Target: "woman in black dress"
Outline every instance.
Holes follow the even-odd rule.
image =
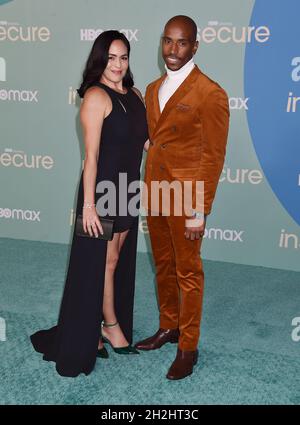
[[[82,213],[84,230],[95,236],[102,232],[101,217],[114,218],[114,236],[112,241],[77,236],[74,229],[67,276],[57,325],[49,329],[39,331],[31,336],[31,341],[36,351],[43,353],[43,360],[56,361],[56,370],[60,375],[74,377],[81,373],[89,374],[94,368],[96,357],[108,358],[108,353],[102,342],[108,342],[118,354],[139,354],[132,344],[133,306],[137,240],[139,199],[135,204],[137,213],[133,213],[127,206],[138,198],[139,193],[128,193],[125,211],[124,210],[124,183],[127,190],[130,183],[140,180],[140,170],[143,148],[147,149],[148,141],[145,107],[140,93],[133,85],[133,80],[129,65],[130,45],[125,36],[117,31],[105,31],[95,41],[86,64],[82,83],[78,93],[83,98],[80,113],[85,149],[84,169],[81,175],[77,200],[76,217]],[[117,206],[114,211],[100,209],[102,193],[98,190],[104,181],[110,181],[116,189],[109,194],[108,204]]]

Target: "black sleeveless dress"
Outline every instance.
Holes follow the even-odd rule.
[[[75,377],[82,373],[89,374],[94,368],[101,329],[105,268],[106,263],[107,241],[76,236],[74,227],[68,269],[57,325],[47,330],[41,330],[30,336],[31,341],[35,350],[43,354],[43,360],[56,362],[56,371],[63,376]],[[115,183],[117,198],[120,192],[124,195],[124,173],[127,177],[127,187],[133,182],[140,179],[140,168],[144,144],[148,137],[145,108],[143,103],[136,93],[130,88],[126,94],[121,94],[101,83],[94,84],[105,90],[112,100],[112,111],[104,120],[101,133],[100,148],[97,169],[95,200],[96,204],[103,194],[97,192],[98,183],[109,181]],[[128,342],[132,344],[134,291],[138,225],[138,215],[134,216],[123,212],[119,215],[119,202],[117,202],[116,212],[100,215],[115,218],[114,232],[120,232],[130,229],[121,250],[119,259],[115,274],[115,311],[121,328]],[[82,211],[84,197],[83,188],[83,171],[79,183],[76,211],[76,218]],[[121,187],[119,181],[119,173],[123,174]],[[128,195],[129,202],[136,193]]]

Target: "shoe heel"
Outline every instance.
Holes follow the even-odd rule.
[[[112,344],[111,343],[107,338],[102,335],[102,339],[103,343],[107,343],[108,344],[113,348]]]
[[[134,347],[133,347],[129,344],[128,346],[124,347],[114,347],[109,339],[105,337],[102,335],[103,342],[109,344],[115,353],[120,354],[126,354],[124,355],[133,354],[140,354],[138,350]]]
[[[97,354],[96,356],[100,358],[105,359],[109,358],[109,355],[105,347],[103,346],[100,350],[98,347]]]

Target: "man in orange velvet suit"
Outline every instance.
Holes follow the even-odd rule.
[[[146,206],[148,210],[147,220],[156,270],[160,316],[160,328],[154,335],[136,344],[139,350],[152,350],[157,349],[167,342],[178,343],[177,355],[167,374],[168,379],[181,379],[191,374],[198,358],[198,346],[202,308],[204,278],[200,250],[206,222],[206,217],[211,211],[213,201],[224,162],[229,122],[228,97],[223,89],[199,70],[192,60],[198,48],[196,23],[190,18],[185,16],[176,16],[167,21],[162,39],[162,53],[167,73],[147,87],[145,99],[146,103],[150,140],[146,163],[145,180],[148,191]],[[154,196],[150,189],[152,183],[166,181],[170,183],[176,180],[180,182],[188,181],[192,182],[192,206],[187,215],[186,208],[181,216],[174,213],[167,214],[164,210],[164,202],[160,195],[158,206],[153,201]],[[196,182],[204,182],[201,199],[201,190],[197,189]]]

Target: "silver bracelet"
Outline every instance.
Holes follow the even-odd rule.
[[[83,208],[91,208],[97,204],[95,204],[85,203],[83,206]]]

